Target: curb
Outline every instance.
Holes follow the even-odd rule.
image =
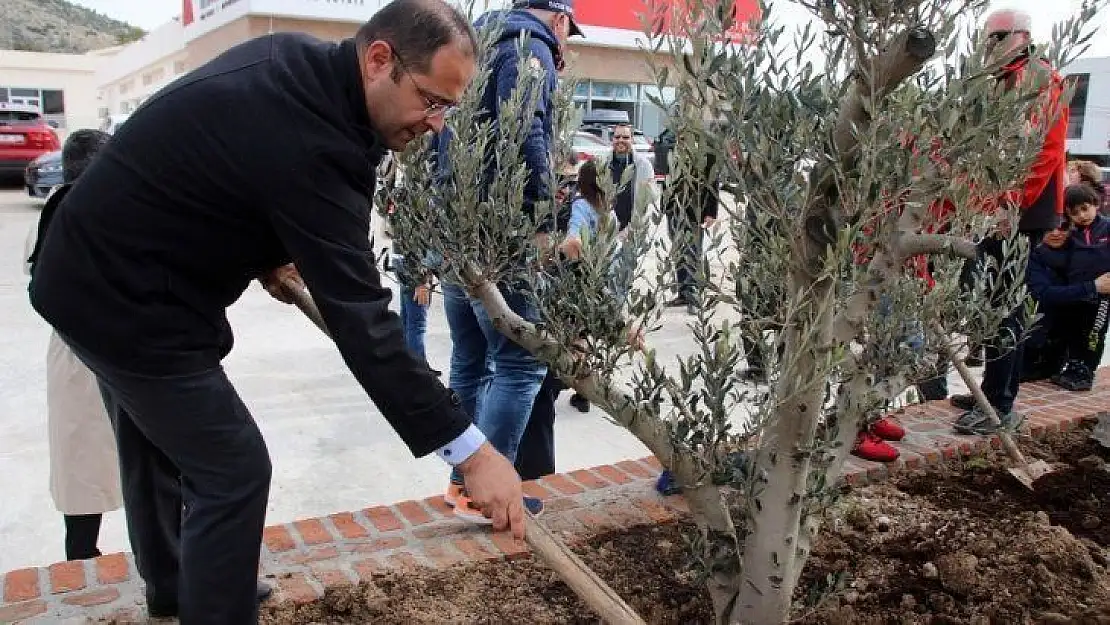
[[[440,495],[265,527],[259,574],[275,582],[274,603],[315,601],[329,589],[360,583],[381,572],[426,567],[443,568],[462,563],[532,557],[527,545],[455,517]],[[656,458],[648,457],[554,475],[524,485],[527,494],[545,499],[544,524],[572,544],[602,531],[675,521],[689,513],[682,496],[662,497],[653,488],[661,467]],[[85,561],[59,562],[46,567],[19,569],[4,574],[0,586],[0,622],[76,622],[107,617],[121,623],[145,623],[142,587],[131,553],[116,553]],[[885,465],[849,458],[842,481],[853,487],[881,481],[901,472],[938,465],[950,459],[974,456],[1002,447],[997,437],[970,437],[951,434],[950,424],[960,412],[943,402],[914,405],[892,415],[908,430],[906,440],[895,444],[903,454],[898,461]],[[1076,428],[1082,420],[1099,417],[1110,404],[1110,369],[1099,370],[1095,389],[1086,393],[1070,393],[1045,383],[1024,384],[1016,409],[1026,414],[1032,439]]]

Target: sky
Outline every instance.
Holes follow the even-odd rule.
[[[70,0],[77,4],[96,10],[113,18],[125,21],[150,31],[181,13],[182,0]],[[1034,35],[1037,40],[1045,41],[1050,37],[1053,24],[1066,18],[1077,11],[1082,0],[1000,0],[992,4],[992,8],[1016,8],[1030,12],[1034,21]],[[1100,35],[1093,39],[1091,48],[1085,56],[1110,56],[1110,9],[1103,9],[1095,19],[1100,28]],[[784,6],[779,14],[781,22],[788,25],[799,23],[805,14],[804,10]],[[603,2],[606,0],[578,0],[578,2]]]

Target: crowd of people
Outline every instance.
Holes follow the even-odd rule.
[[[459,516],[523,536],[526,513],[542,514],[543,501],[525,496],[520,482],[555,472],[555,402],[564,386],[541,360],[497,331],[481,304],[457,284],[438,284],[433,254],[414,267],[398,256],[389,260],[399,285],[400,318],[389,311],[391,291],[383,286],[368,237],[379,168],[388,153],[429,135],[441,156],[452,139],[443,121],[477,71],[478,49],[473,25],[442,0],[393,0],[348,40],[333,45],[296,34],[272,34],[238,45],[153,97],[112,137],[82,130],[69,135],[62,153],[67,180],[51,196],[27,245],[31,303],[54,330],[47,355],[52,493],[65,521],[67,558],[94,558],[101,514],[124,504],[130,538],[151,616],[178,616],[184,625],[253,622],[269,588],[256,579],[272,467],[260,431],[219,364],[233,346],[225,311],[255,279],[277,298],[289,302],[284,279],[308,287],[350,371],[416,457],[435,453],[450,467],[445,498]],[[1110,221],[1099,213],[1106,194],[1084,163],[1069,169],[1065,159],[1066,108],[1054,105],[1063,86],[1058,74],[1032,57],[1029,15],[1002,10],[986,20],[987,53],[1005,61],[997,79],[1008,84],[1042,74],[1053,115],[1044,149],[1020,192],[1008,198],[1023,210],[1018,229],[1034,248],[1024,280],[1046,315],[1026,348],[986,347],[983,390],[1009,429],[1021,424],[1012,407],[1022,380],[1047,378],[1068,390],[1089,390],[1103,348],[1110,298]],[[530,178],[523,192],[526,212],[556,197],[567,219],[541,225],[537,238],[560,230],[558,256],[571,266],[602,226],[625,230],[643,205],[661,206],[672,238],[685,242],[670,304],[696,313],[701,240],[716,218],[721,195],[716,180],[668,180],[659,193],[651,163],[633,151],[631,126],[615,127],[611,154],[567,171],[569,183],[549,190],[554,130],[554,94],[568,37],[579,36],[572,0],[516,0],[504,20],[481,101],[492,119],[515,85],[522,34],[530,56],[546,76],[523,151]],[[424,342],[428,306],[438,286],[452,342],[448,387],[428,365]],[[892,461],[904,430],[890,419],[877,419],[860,435],[853,453],[867,460]],[[965,396],[950,399],[966,411],[954,425],[961,433],[990,434],[994,428]],[[539,320],[534,301],[516,285],[498,285],[512,310],[527,320]],[[745,340],[752,379],[765,376],[765,345]],[[997,257],[1001,232],[980,242],[980,258]],[[926,387],[926,400],[947,397],[942,373]],[[1015,310],[1002,332],[1018,333],[1021,321]],[[665,472],[659,488],[671,493],[681,488]],[[570,403],[590,411],[588,400],[575,394]],[[973,278],[983,264],[968,265]]]

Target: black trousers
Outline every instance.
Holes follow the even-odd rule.
[[[102,518],[102,514],[84,514],[82,515],[64,515],[64,523],[66,532],[65,539],[65,545],[66,559],[70,561],[90,559],[102,555],[97,546]]]
[[[156,376],[127,372],[84,351],[79,345],[66,341],[95,374],[116,433],[129,538],[140,575],[146,584],[148,605],[167,612],[176,607],[181,624],[239,625],[257,623],[256,581],[271,473],[269,454],[258,427],[221,368],[174,376]]]
[[[1050,341],[1063,345],[1066,352],[1066,360],[1076,360],[1084,363],[1093,371],[1097,369],[1104,349],[1110,311],[1110,300],[1104,297],[1095,302],[1083,302],[1053,307],[1049,328]]]
[[[698,279],[700,270],[705,261],[703,245],[704,241],[704,231],[700,224],[684,213],[667,215],[668,233],[673,245],[681,247],[675,269],[679,295],[688,299],[692,299],[698,289]]]
[[[549,371],[533,404],[532,411],[517,452],[515,467],[522,480],[533,480],[555,473],[555,441],[554,426],[556,410],[555,403],[561,391],[567,388],[553,372]]]

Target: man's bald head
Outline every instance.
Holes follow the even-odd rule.
[[[984,23],[983,31],[986,37],[985,44],[987,57],[993,61],[1008,63],[1017,57],[1028,48],[1031,43],[1032,18],[1028,13],[1014,9],[1000,9],[988,15]]]

